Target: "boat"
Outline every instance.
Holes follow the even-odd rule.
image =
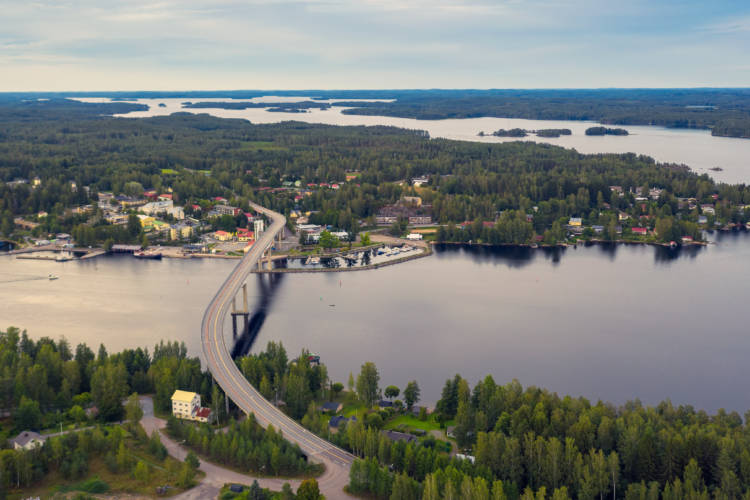
[[[161,252],[156,252],[150,251],[152,252],[144,251],[138,251],[133,254],[135,258],[144,259],[159,259],[163,258]]]
[[[58,255],[55,259],[56,262],[66,262],[72,260],[72,257],[65,255]]]
[[[316,265],[320,264],[320,259],[317,257],[312,257],[308,259],[310,265]]]
[[[59,277],[53,274],[49,274],[48,277],[49,280],[57,280],[58,278]]]

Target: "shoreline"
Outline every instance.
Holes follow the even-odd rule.
[[[534,250],[541,249],[545,249],[564,248],[582,246],[607,245],[607,244],[620,245],[641,245],[659,247],[670,249],[677,249],[683,247],[705,247],[714,243],[710,242],[697,242],[681,243],[673,247],[667,243],[631,240],[605,240],[593,239],[571,243],[558,243],[553,245],[545,244],[520,244],[510,243],[498,244],[471,242],[458,242],[446,241],[442,242],[432,241],[429,245],[451,245],[485,247],[510,248],[526,248]]]

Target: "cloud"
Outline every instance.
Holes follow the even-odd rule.
[[[212,0],[72,0],[27,2],[0,0],[0,58],[4,72],[0,89],[17,90],[40,83],[74,90],[76,80],[114,89],[126,84],[139,88],[229,88],[372,87],[489,87],[612,86],[677,84],[687,86],[697,82],[730,85],[745,84],[750,78],[740,50],[750,26],[750,8],[742,4],[717,6],[695,0],[636,0],[614,3],[591,0]]]

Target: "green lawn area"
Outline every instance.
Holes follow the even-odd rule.
[[[434,430],[440,430],[440,425],[431,414],[428,416],[427,420],[423,421],[409,414],[407,415],[398,415],[386,422],[384,428],[388,430],[397,430],[406,428],[413,429],[420,429],[428,432]]]
[[[162,176],[163,175],[177,175],[179,172],[176,170],[169,168],[165,168],[167,169],[161,169]]]

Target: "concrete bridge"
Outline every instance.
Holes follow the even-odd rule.
[[[225,343],[223,329],[227,315],[232,306],[234,320],[240,318],[247,322],[247,307],[245,298],[245,311],[238,311],[235,304],[236,295],[255,266],[262,266],[264,259],[270,266],[270,250],[276,236],[283,230],[286,220],[284,216],[251,202],[251,208],[271,219],[271,223],[247,253],[232,271],[211,301],[204,315],[201,328],[202,349],[209,371],[228,397],[246,413],[253,413],[257,421],[264,426],[272,425],[283,433],[284,438],[298,445],[311,460],[323,463],[327,471],[319,480],[321,489],[330,498],[340,498],[348,496],[341,490],[348,482],[349,469],[355,457],[304,428],[263,397],[246,379],[235,364]]]

